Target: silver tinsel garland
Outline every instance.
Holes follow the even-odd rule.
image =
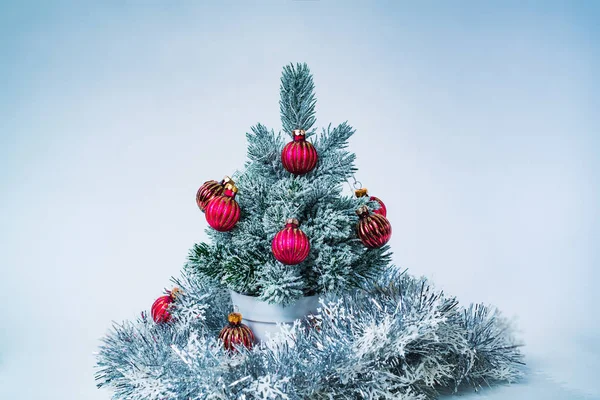
[[[506,322],[495,310],[478,304],[462,308],[455,299],[433,289],[425,279],[417,279],[392,269],[375,283],[341,296],[323,296],[319,315],[290,326],[283,326],[280,334],[248,351],[242,348],[236,356],[229,356],[217,339],[219,330],[226,324],[226,315],[232,311],[228,293],[222,289],[207,286],[186,275],[174,282],[184,290],[174,310],[174,322],[158,326],[144,314],[138,321],[115,326],[105,338],[98,355],[98,386],[112,388],[114,399],[141,400],[186,399],[434,399],[440,391],[456,391],[464,385],[477,387],[498,382],[511,382],[519,379],[522,356]]]

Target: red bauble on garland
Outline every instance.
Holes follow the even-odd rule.
[[[206,206],[205,215],[207,221],[211,227],[218,231],[224,232],[229,231],[233,228],[240,218],[241,213],[239,205],[235,199],[235,196],[238,190],[236,186],[230,183],[226,184],[222,195],[212,198]]]
[[[246,325],[241,323],[242,319],[242,314],[233,312],[229,314],[228,318],[229,324],[220,331],[219,339],[221,339],[226,350],[234,352],[236,346],[243,346],[251,350],[255,340],[252,330]]]
[[[294,139],[293,141],[285,145],[282,151],[281,157],[284,168],[288,171],[296,175],[302,175],[307,173],[314,169],[318,160],[318,155],[314,146],[305,139],[305,131],[301,129],[297,129],[293,131]]]
[[[278,232],[275,236],[272,242],[272,251],[276,259],[286,265],[292,265],[299,264],[307,258],[310,250],[310,243],[306,234],[298,228],[299,224],[298,219],[292,218],[287,220],[285,228]]]
[[[391,225],[387,218],[379,214],[371,214],[367,206],[360,206],[356,212],[359,216],[357,231],[358,236],[364,245],[369,248],[379,248],[386,244],[391,237],[392,231]]]
[[[387,210],[385,205],[382,200],[374,196],[370,196],[369,200],[372,201],[376,201],[381,206],[377,209],[373,210],[373,213],[381,215],[385,217],[387,216]],[[364,189],[359,189],[355,190],[355,194],[357,197],[361,197],[368,196],[368,192],[366,188],[362,188]]]
[[[174,301],[181,290],[177,288],[173,288],[171,291],[167,291],[167,295],[159,297],[153,304],[151,308],[151,314],[153,319],[155,323],[160,324],[165,323],[171,321],[172,317],[170,310]]]
[[[202,212],[204,212],[209,201],[213,198],[222,194],[224,190],[224,186],[228,183],[233,183],[230,177],[226,176],[219,182],[212,180],[203,183],[197,192],[196,197],[196,201],[198,206]]]

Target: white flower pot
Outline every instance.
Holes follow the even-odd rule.
[[[272,304],[262,301],[255,297],[243,295],[230,290],[234,310],[242,314],[242,322],[251,328],[258,342],[266,341],[268,334],[272,335],[280,331],[280,327],[276,324],[292,324],[296,319],[301,319],[310,314],[317,314],[317,309],[319,306],[319,295],[304,297],[289,305],[285,306],[278,304]]]

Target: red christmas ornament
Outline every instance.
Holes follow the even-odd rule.
[[[238,190],[236,186],[230,183],[226,184],[222,195],[213,198],[209,201],[205,210],[205,217],[210,226],[216,230],[222,232],[229,231],[233,228],[240,218],[241,211],[239,205],[235,199],[235,196]]]
[[[212,180],[203,183],[197,192],[196,197],[196,201],[198,206],[203,213],[209,201],[213,198],[222,194],[224,190],[224,186],[228,183],[234,184],[233,180],[229,177],[225,175],[224,179],[219,182]]]
[[[159,297],[153,304],[151,308],[151,314],[153,319],[155,323],[160,324],[165,323],[171,321],[172,317],[170,313],[170,309],[173,303],[180,291],[181,290],[177,288],[173,288],[171,291],[167,291],[167,295]]]
[[[378,209],[373,210],[373,213],[381,215],[385,217],[387,216],[387,210],[385,204],[378,198],[374,196],[370,196],[369,200],[378,202],[380,206]],[[358,197],[368,196],[368,193],[366,188],[362,188],[364,189],[359,189],[355,190],[355,195]]]
[[[241,323],[242,319],[242,314],[233,312],[229,314],[228,318],[229,324],[220,331],[219,339],[221,339],[226,350],[233,352],[237,350],[233,347],[242,345],[248,349],[251,349],[255,340],[252,330],[246,325]]]
[[[294,139],[293,141],[285,145],[282,151],[281,157],[284,168],[288,171],[296,175],[302,175],[307,173],[314,169],[317,163],[318,157],[317,151],[311,143],[305,140],[305,131],[300,129],[293,130]]]
[[[275,236],[272,242],[272,251],[276,259],[286,265],[292,265],[299,264],[307,258],[310,250],[310,245],[308,237],[303,231],[298,228],[299,224],[298,219],[292,218],[287,220],[285,228],[278,232]]]
[[[364,245],[369,248],[377,248],[381,247],[387,243],[391,237],[392,231],[391,225],[387,218],[379,214],[371,214],[367,206],[360,206],[356,212],[360,216],[357,229],[358,236]]]

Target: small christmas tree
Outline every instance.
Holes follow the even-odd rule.
[[[116,326],[105,339],[98,357],[98,385],[113,387],[115,399],[388,399],[433,399],[440,388],[458,389],[462,385],[516,380],[522,357],[503,320],[496,311],[480,305],[460,308],[456,300],[434,290],[425,279],[414,279],[390,264],[391,256],[387,243],[392,232],[383,203],[360,189],[353,195],[342,195],[343,184],[353,177],[355,156],[346,149],[354,128],[344,123],[316,134],[314,81],[306,64],[285,66],[282,77],[280,106],[283,133],[276,134],[258,123],[248,135],[248,160],[243,170],[220,182],[207,181],[196,194],[199,208],[205,212],[211,242],[194,245],[181,278],[173,280],[180,288],[157,300],[153,308],[154,323],[143,313],[141,319]],[[292,307],[307,298],[321,298],[320,308],[300,317],[292,325],[283,325],[272,340],[254,345],[254,336],[239,313],[233,313],[230,293],[249,296],[274,307]],[[229,313],[229,326],[222,326]]]
[[[214,243],[196,245],[191,252],[187,269],[203,283],[224,286],[236,292],[258,297],[266,302],[287,304],[303,296],[325,293],[338,293],[364,284],[365,280],[373,280],[390,262],[389,246],[371,249],[364,246],[355,233],[358,220],[356,211],[367,199],[342,195],[343,184],[355,173],[355,155],[347,151],[348,141],[355,130],[345,122],[332,129],[324,129],[319,136],[313,127],[315,123],[315,99],[313,79],[306,65],[284,67],[281,83],[280,107],[284,134],[276,134],[259,123],[248,135],[248,160],[243,171],[232,176],[239,190],[237,198],[242,214],[234,230],[223,233],[210,228],[206,230]],[[290,266],[278,261],[272,253],[272,239],[285,226],[287,218],[296,218],[310,241],[310,254],[301,264]],[[286,171],[282,162],[282,148],[299,133],[305,132],[306,139],[314,137],[313,145],[318,155],[318,164],[310,171],[301,175]],[[380,207],[374,202],[373,208]]]

